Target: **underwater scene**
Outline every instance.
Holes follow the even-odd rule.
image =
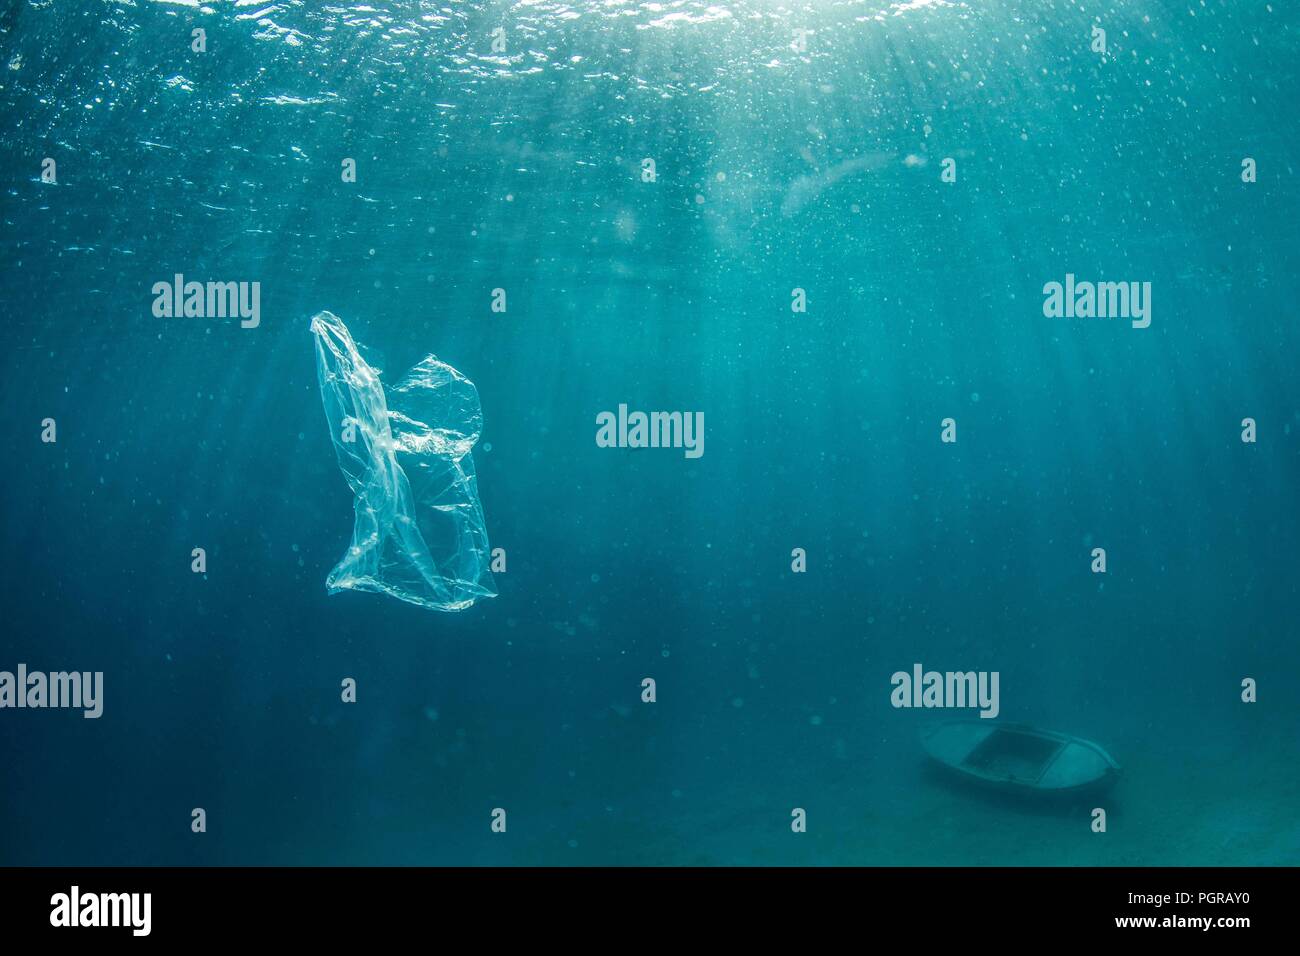
[[[0,865],[1279,866],[1300,863],[1300,315],[1294,299],[1300,266],[1300,7],[1276,0],[572,0],[5,0],[0,5],[0,335],[6,460],[0,556]]]

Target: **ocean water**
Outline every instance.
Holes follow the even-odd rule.
[[[1300,445],[1297,182],[1300,11],[1279,0],[1075,3],[701,0],[537,2],[4,2],[0,22],[4,475],[0,670],[103,672],[102,717],[55,709],[0,709],[0,864],[1294,864],[1300,857],[1300,653],[1297,649]],[[432,352],[478,385],[485,425],[473,457],[490,542],[507,556],[494,596],[447,614],[372,593],[327,594],[324,580],[351,542],[353,503],[325,424],[309,322],[322,309],[342,317],[375,366],[398,375]],[[1062,806],[994,796],[933,772],[919,744],[924,727],[972,712],[891,706],[893,673],[933,670],[998,672],[1001,721],[1024,721],[1101,743],[1125,768],[1111,791]],[[596,416],[619,407],[704,413],[704,451],[599,447]],[[1149,321],[1045,316],[1045,284],[1082,280],[1149,283]],[[234,318],[158,317],[153,286],[185,279],[260,284],[256,327]]]

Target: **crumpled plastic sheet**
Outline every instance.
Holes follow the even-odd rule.
[[[471,452],[482,430],[481,408],[476,386],[455,369],[429,354],[386,392],[378,371],[366,363],[341,318],[323,311],[311,319],[322,400],[340,466],[355,496],[355,522],[351,546],[325,581],[330,594],[349,589],[379,592],[422,606],[447,611],[463,610],[480,598],[496,596],[490,569],[490,551]]]

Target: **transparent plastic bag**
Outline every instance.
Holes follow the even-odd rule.
[[[467,608],[478,598],[496,596],[489,567],[490,552],[471,451],[481,434],[481,409],[476,386],[455,369],[430,354],[386,392],[379,373],[366,362],[341,319],[323,311],[311,319],[322,399],[339,464],[354,494],[355,522],[351,546],[326,580],[330,593],[350,589],[380,592],[423,606],[451,612]]]

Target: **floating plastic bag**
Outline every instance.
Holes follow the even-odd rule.
[[[385,394],[379,371],[366,364],[342,320],[325,311],[311,318],[321,395],[340,466],[355,495],[355,523],[351,547],[326,579],[330,593],[348,589],[382,592],[411,603],[446,611],[460,610],[496,593],[489,568],[490,553],[471,452],[481,432],[481,409],[476,387],[458,371],[430,354]]]

